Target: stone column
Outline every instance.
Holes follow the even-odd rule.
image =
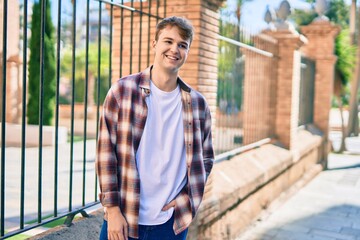
[[[298,125],[299,100],[300,84],[300,71],[301,57],[299,49],[306,42],[306,38],[290,28],[288,29],[282,29],[274,31],[264,31],[264,34],[270,35],[278,41],[278,49],[276,58],[278,59],[277,66],[277,80],[276,95],[275,99],[276,109],[274,126],[276,138],[288,149],[293,149],[294,145],[294,137],[295,137]]]
[[[334,67],[337,59],[334,53],[335,39],[340,30],[340,27],[334,25],[325,19],[315,21],[309,25],[301,27],[302,33],[308,38],[309,44],[303,47],[302,51],[306,56],[316,60],[315,90],[314,99],[314,123],[324,134],[327,139],[329,128],[329,114],[331,106],[331,100],[333,92],[334,72]]]

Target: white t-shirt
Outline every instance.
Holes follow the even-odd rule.
[[[184,140],[181,93],[179,85],[172,92],[165,92],[156,87],[151,81],[150,84],[150,95],[146,98],[146,102],[148,109],[147,119],[136,156],[137,167],[140,177],[140,201],[139,224],[144,225],[156,225],[164,223],[171,218],[174,210],[173,207],[167,211],[162,211],[163,207],[177,196],[177,195],[185,185],[187,180],[186,175],[186,156]]]

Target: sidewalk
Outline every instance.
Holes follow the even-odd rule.
[[[350,148],[351,152],[346,154],[335,154],[331,153],[329,156],[328,169],[322,172],[314,179],[310,183],[283,202],[274,203],[260,219],[244,233],[236,239],[239,240],[324,240],[360,240],[360,138],[347,139],[347,144]]]

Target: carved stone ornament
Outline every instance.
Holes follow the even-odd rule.
[[[276,12],[272,8],[267,5],[267,8],[265,13],[264,20],[268,25],[268,29],[273,29],[275,28],[273,23],[276,19]]]
[[[294,31],[295,29],[293,25],[287,21],[288,16],[291,14],[291,8],[290,4],[287,0],[283,0],[280,4],[279,8],[277,12],[277,16],[278,18],[275,24],[276,29],[279,30],[287,30]]]
[[[328,5],[327,0],[318,0],[316,1],[315,10],[318,14],[319,16],[313,21],[329,21],[329,19],[324,15],[328,8]]]

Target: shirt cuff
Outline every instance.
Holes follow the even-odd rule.
[[[99,196],[101,204],[105,207],[120,206],[120,192],[116,191],[114,191],[110,192],[100,193]]]

